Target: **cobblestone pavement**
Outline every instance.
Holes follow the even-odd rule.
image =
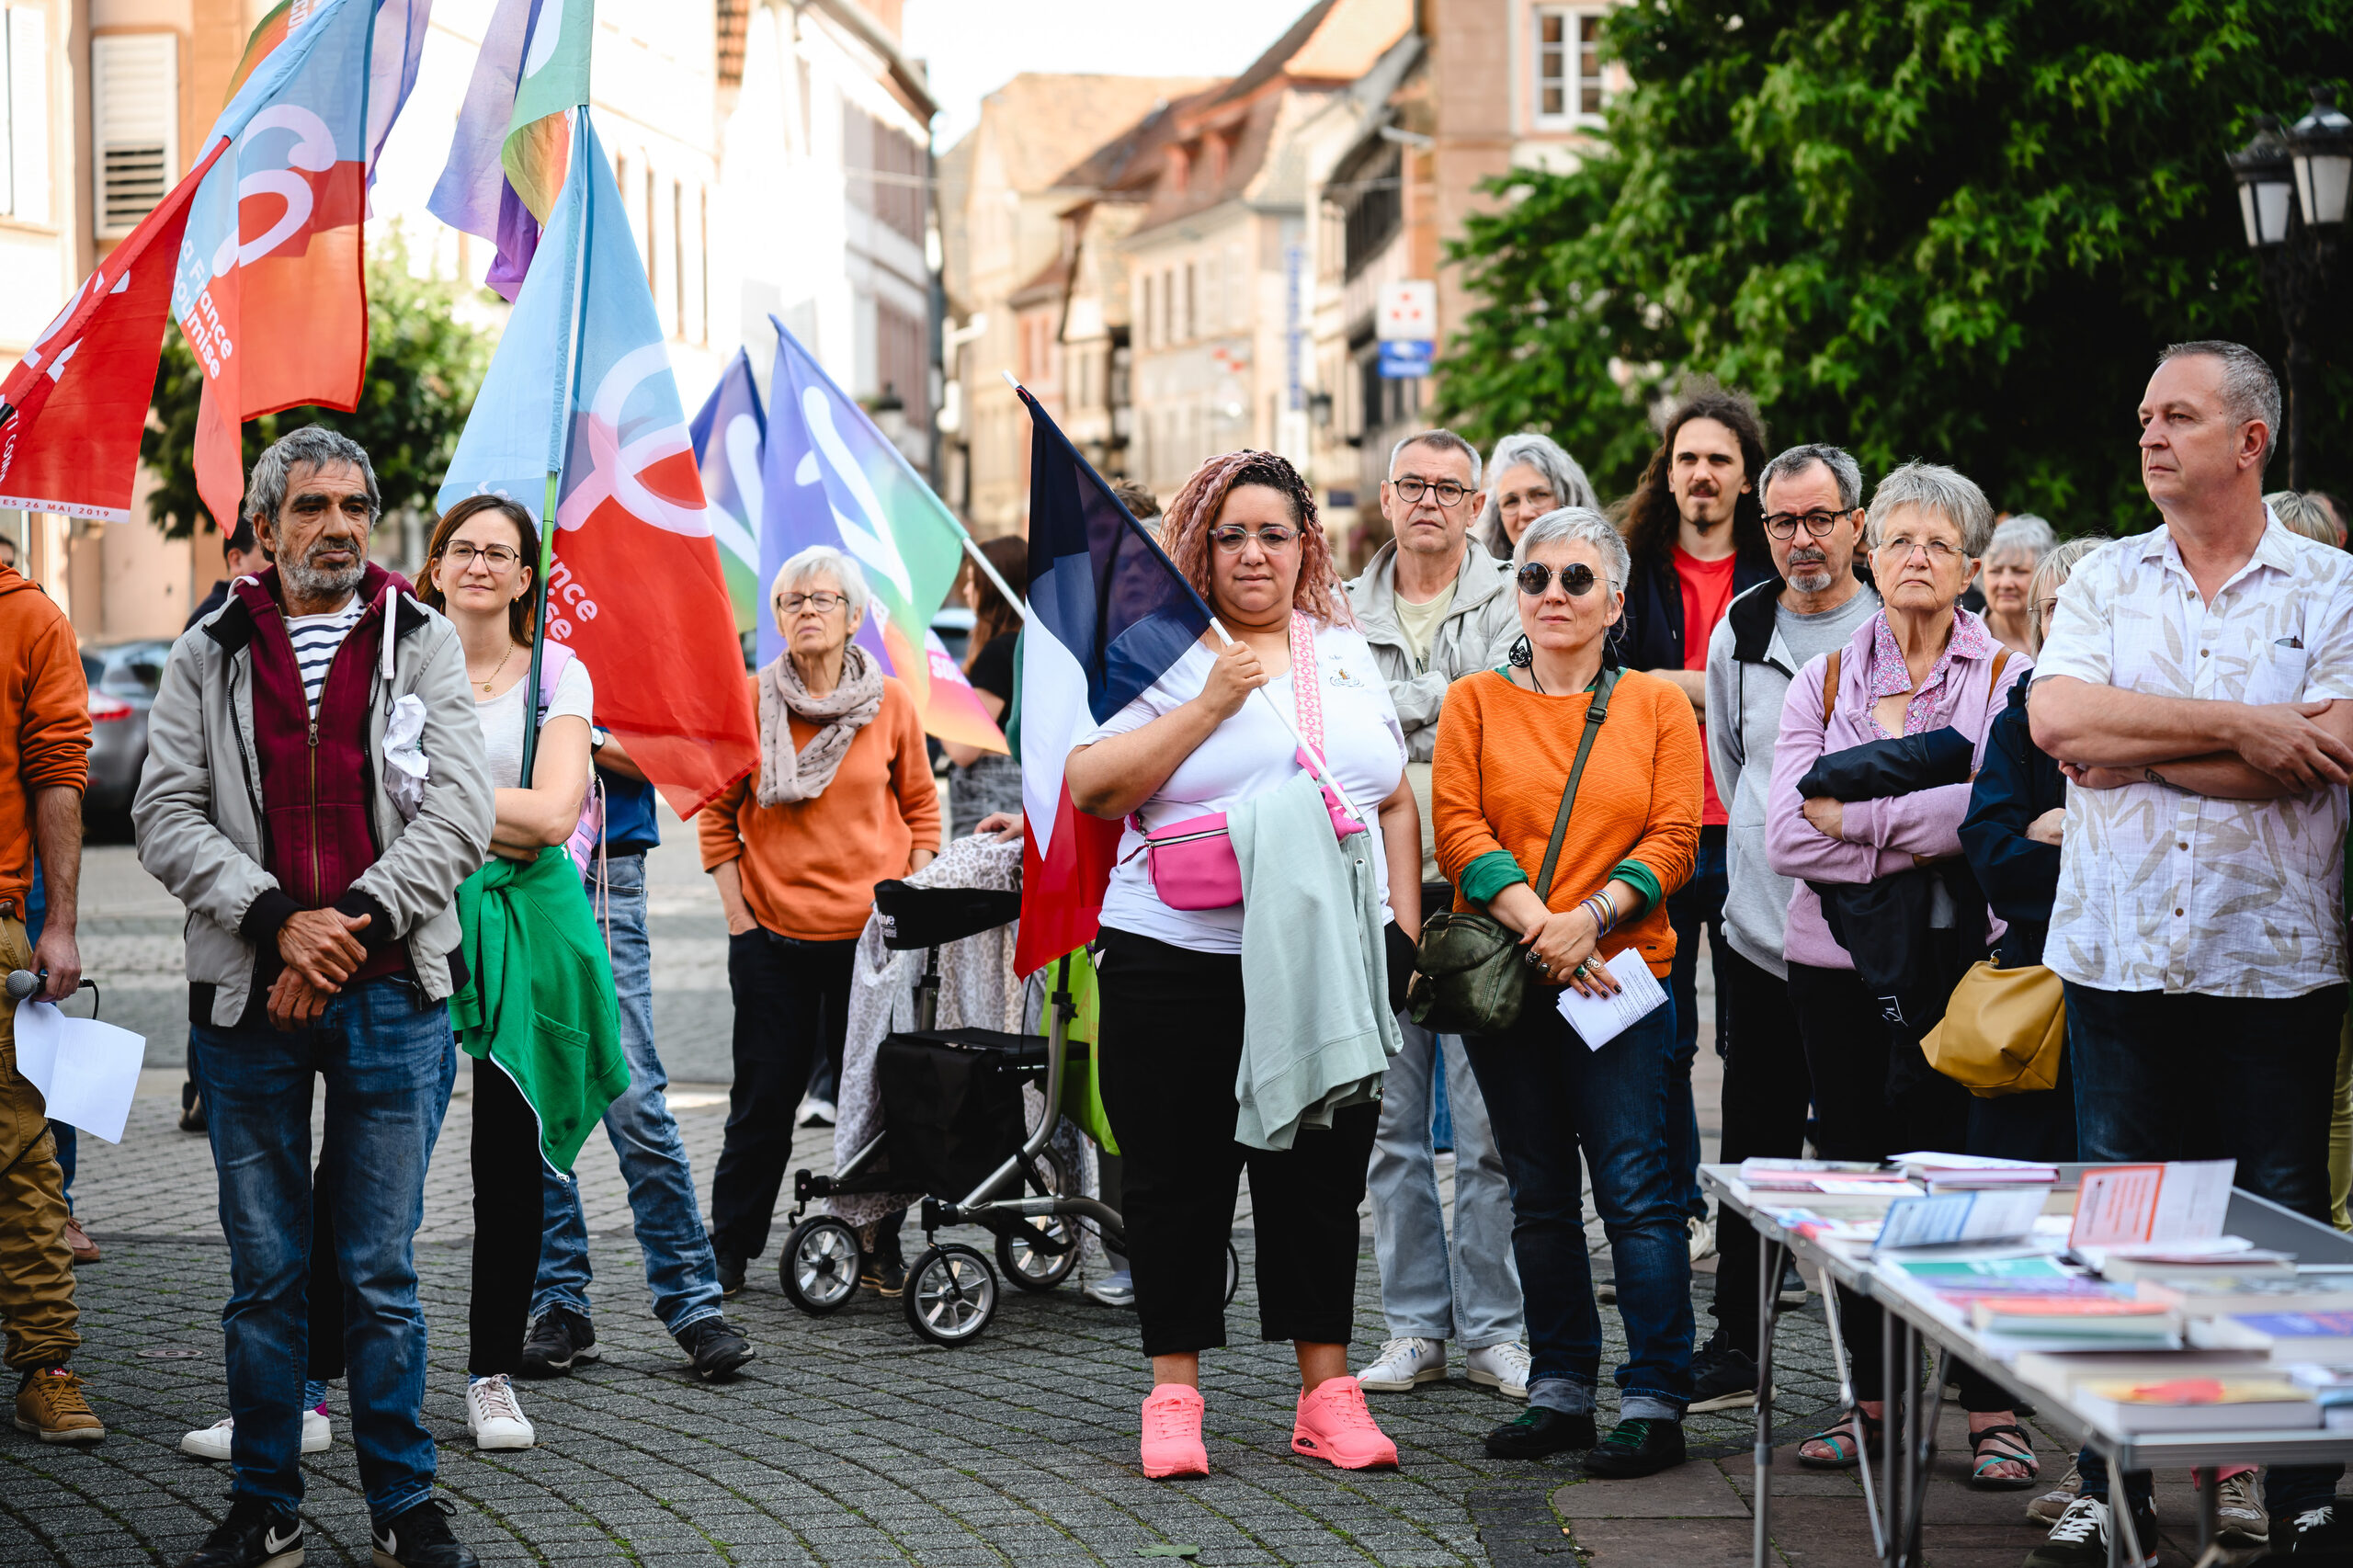
[[[865,1296],[831,1319],[805,1319],[778,1291],[771,1253],[729,1312],[761,1349],[743,1378],[722,1388],[697,1384],[645,1307],[625,1199],[608,1145],[593,1139],[580,1168],[592,1233],[601,1360],[566,1379],[523,1388],[540,1446],[524,1453],[478,1454],[464,1432],[461,1374],[471,1188],[463,1155],[470,1108],[462,1075],[430,1178],[417,1256],[434,1350],[426,1408],[459,1532],[491,1563],[1039,1565],[1128,1562],[1154,1544],[1190,1544],[1209,1564],[1727,1564],[1747,1562],[1747,1412],[1692,1418],[1693,1464],[1641,1483],[1583,1483],[1572,1462],[1511,1466],[1484,1459],[1479,1438],[1518,1408],[1457,1380],[1374,1403],[1404,1462],[1396,1473],[1344,1474],[1289,1452],[1295,1376],[1287,1349],[1256,1343],[1247,1195],[1236,1220],[1245,1280],[1229,1317],[1236,1343],[1206,1359],[1211,1477],[1176,1484],[1144,1481],[1135,1465],[1136,1408],[1149,1383],[1129,1314],[1091,1304],[1076,1287],[1008,1300],[980,1342],[946,1351],[915,1339],[894,1304]],[[107,1256],[80,1275],[85,1375],[111,1435],[86,1453],[0,1437],[0,1565],[174,1563],[226,1509],[227,1470],[179,1455],[179,1436],[224,1414],[218,1313],[228,1287],[206,1142],[177,1131],[176,910],[118,846],[92,852],[85,952],[108,992],[107,1017],[152,1030],[148,1074],[119,1147],[84,1138],[75,1204]],[[705,1196],[723,1126],[727,1009],[716,906],[676,831],[653,869],[660,1033],[679,1118]],[[1867,1561],[1870,1542],[1852,1477],[1802,1473],[1783,1456],[1777,1554],[1800,1568]],[[2032,1543],[2016,1494],[1972,1495],[1946,1478],[1930,1507],[1929,1562],[2013,1565]],[[338,1389],[335,1448],[305,1462],[313,1562],[367,1562],[366,1519]],[[1788,1440],[1817,1427],[1836,1400],[1818,1302],[1783,1318],[1779,1389]],[[1359,1274],[1357,1365],[1382,1338],[1368,1222]],[[813,1169],[831,1165],[830,1134],[804,1131],[798,1151]],[[1711,1124],[1718,1086],[1712,1053],[1702,1051],[1699,1105]],[[1703,1335],[1712,1276],[1695,1279]],[[1604,1310],[1613,1358],[1623,1348],[1615,1312]]]

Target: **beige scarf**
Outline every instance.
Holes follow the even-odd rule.
[[[789,653],[780,655],[759,674],[761,765],[756,797],[760,805],[769,807],[814,799],[831,783],[858,731],[873,720],[882,702],[883,677],[877,663],[855,642],[846,645],[840,680],[833,691],[823,699],[811,696]],[[785,710],[823,726],[801,751],[795,752]]]

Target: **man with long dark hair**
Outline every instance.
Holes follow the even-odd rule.
[[[1623,618],[1613,634],[1613,650],[1626,668],[1656,672],[1686,691],[1701,723],[1704,762],[1707,650],[1711,634],[1736,595],[1777,576],[1763,527],[1757,482],[1767,459],[1763,424],[1752,399],[1703,378],[1688,384],[1664,423],[1662,438],[1628,503],[1621,524],[1633,562]],[[1689,1082],[1698,1032],[1696,976],[1701,927],[1706,927],[1716,982],[1718,1053],[1726,1041],[1722,960],[1728,815],[1711,775],[1704,778],[1702,836],[1692,878],[1667,901],[1677,946],[1669,984],[1677,1010],[1677,1039],[1669,1084],[1669,1158],[1687,1212],[1695,1263],[1713,1244],[1695,1178],[1699,1142]]]

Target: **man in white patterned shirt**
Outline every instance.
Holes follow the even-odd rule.
[[[2140,407],[2142,477],[2165,524],[2086,556],[2066,585],[2038,662],[2029,713],[2034,738],[2073,780],[2046,962],[2064,980],[2082,1159],[2107,1162],[2234,1157],[2237,1184],[2325,1223],[2330,1215],[2327,1147],[2334,1062],[2348,993],[2343,866],[2353,729],[2353,557],[2299,537],[2268,517],[2261,481],[2280,418],[2278,384],[2262,358],[2238,344],[2198,341],[2165,351]],[[2294,1537],[2273,1551],[2337,1550],[2331,1500],[2341,1466],[2272,1469],[2264,1500]],[[2028,1568],[2106,1562],[2108,1471],[2086,1453],[2083,1491]],[[2127,1477],[2143,1554],[2155,1545],[2145,1473]]]

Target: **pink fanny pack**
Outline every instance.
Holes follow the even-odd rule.
[[[1141,847],[1157,897],[1169,908],[1192,911],[1229,908],[1243,903],[1242,875],[1224,812],[1213,812],[1147,831],[1140,813],[1131,816],[1131,824],[1144,839]],[[1294,753],[1300,767],[1313,773],[1324,744],[1319,674],[1314,653],[1313,622],[1294,610],[1290,633],[1295,711],[1300,729],[1315,757],[1303,746]],[[1327,784],[1322,790],[1336,839],[1368,831],[1365,825],[1345,812]]]

